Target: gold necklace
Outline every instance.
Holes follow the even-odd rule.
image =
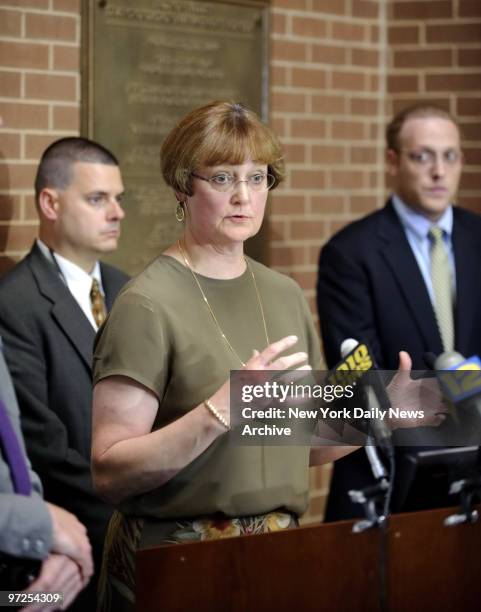
[[[189,260],[181,245],[180,238],[177,243],[178,250],[182,257],[186,266],[190,271],[195,281],[204,301],[221,336],[230,350],[244,367],[246,364],[240,357],[224,333],[210,304],[206,296]],[[266,346],[270,345],[267,329],[264,311],[254,273],[247,259],[244,256],[244,260],[251,275],[256,293],[264,329],[266,340]]]

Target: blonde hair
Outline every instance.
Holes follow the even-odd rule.
[[[256,114],[239,103],[216,101],[189,112],[168,135],[161,147],[161,170],[165,182],[176,191],[188,195],[193,195],[191,174],[202,167],[214,166],[226,163],[234,165],[241,164],[250,159],[254,161],[267,164],[269,173],[275,177],[274,188],[284,179],[284,157],[282,148],[277,138],[267,125],[262,122]]]

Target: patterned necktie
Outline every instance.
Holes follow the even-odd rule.
[[[14,491],[18,494],[29,496],[32,492],[32,488],[25,456],[21,448],[15,431],[12,425],[6,408],[2,400],[0,400],[0,447],[2,448],[5,459],[9,467],[11,475]]]
[[[447,251],[443,239],[443,230],[438,227],[432,227],[429,231],[429,235],[431,242],[431,249],[430,253],[431,265],[431,276],[435,300],[435,313],[443,344],[444,351],[452,351],[454,348],[454,332],[453,309],[451,278],[451,273]]]
[[[92,284],[90,292],[90,297],[92,313],[95,321],[99,328],[106,318],[106,309],[104,299],[100,290],[99,284],[98,280],[94,278],[92,281]]]

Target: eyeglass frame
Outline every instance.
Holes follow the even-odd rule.
[[[253,174],[249,179],[238,179],[236,180],[234,176],[226,172],[224,176],[228,176],[233,180],[226,184],[229,185],[227,189],[217,189],[213,182],[217,175],[215,175],[210,178],[203,177],[199,175],[194,172],[191,172],[191,176],[207,182],[211,185],[212,189],[218,192],[223,193],[228,193],[234,190],[236,186],[240,183],[246,183],[249,188],[253,191],[258,193],[262,193],[268,191],[275,185],[276,181],[276,177],[269,173],[258,172]],[[257,190],[253,188],[250,182],[250,178],[257,174],[261,174],[268,180],[269,176],[272,180],[271,184],[264,189]]]

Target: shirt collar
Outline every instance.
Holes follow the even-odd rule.
[[[441,217],[434,223],[421,214],[405,204],[397,194],[392,194],[392,202],[396,212],[404,228],[413,232],[418,239],[422,240],[426,238],[431,227],[436,226],[440,227],[445,235],[451,240],[453,225],[453,211],[450,204]]]

